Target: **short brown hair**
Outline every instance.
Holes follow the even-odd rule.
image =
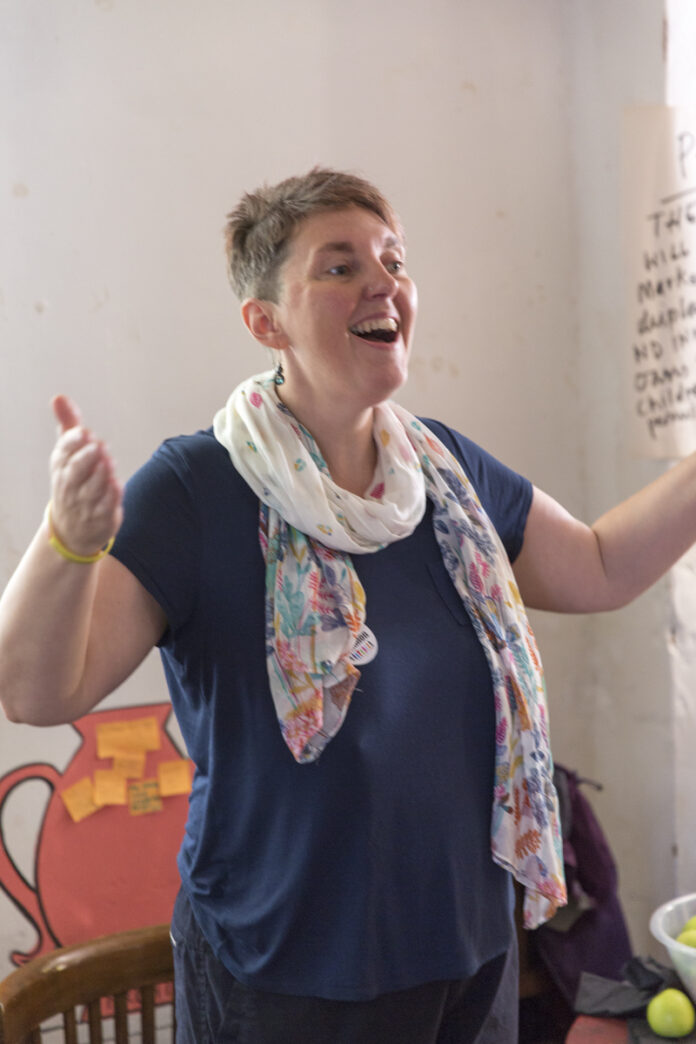
[[[357,175],[314,166],[307,174],[288,178],[273,186],[265,185],[254,192],[245,194],[235,209],[228,215],[225,230],[225,242],[229,275],[234,291],[241,301],[249,296],[277,302],[279,290],[279,270],[287,255],[288,247],[295,229],[300,222],[316,212],[358,206],[373,212],[398,235],[403,238],[401,223],[390,204],[372,184]]]

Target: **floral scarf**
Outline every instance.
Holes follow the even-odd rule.
[[[393,401],[374,407],[377,471],[365,498],[350,493],[334,484],[315,441],[278,398],[270,372],[242,382],[214,418],[214,433],[237,469],[260,499],[260,540],[266,564],[266,648],[269,683],[283,736],[297,762],[313,762],[342,726],[360,673],[353,654],[365,634],[365,595],[349,554],[373,552],[412,533],[424,515],[427,496],[433,503],[433,527],[445,565],[486,654],[492,681],[496,715],[496,746],[491,838],[492,857],[525,885],[524,926],[537,927],[566,902],[557,797],[553,786],[544,680],[536,644],[502,543],[458,461],[433,433]]]

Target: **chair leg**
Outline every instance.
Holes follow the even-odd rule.
[[[128,1001],[126,992],[115,996],[114,997],[115,1044],[128,1044],[129,1039],[128,1026]]]
[[[142,1044],[155,1044],[154,997],[154,987],[149,986],[141,988],[141,1009],[142,1031]]]
[[[88,1005],[89,1036],[90,1044],[103,1044],[102,1025],[101,1002],[97,999]]]
[[[77,1025],[74,1007],[62,1013],[65,1044],[78,1044]]]

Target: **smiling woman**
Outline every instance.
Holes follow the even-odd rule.
[[[542,669],[524,605],[573,612],[612,608],[632,598],[665,571],[696,537],[696,459],[688,459],[589,528],[471,441],[437,421],[417,419],[391,400],[407,377],[416,313],[416,290],[406,270],[403,232],[394,211],[375,188],[356,175],[320,169],[246,195],[227,221],[229,271],[248,331],[282,360],[284,376],[262,373],[237,386],[206,430],[166,441],[121,491],[109,453],[64,396],[54,401],[61,432],[53,452],[50,525],[44,520],[0,601],[0,697],[9,719],[43,725],[72,720],[98,704],[158,644],[177,718],[196,770],[179,867],[183,885],[173,915],[179,1043],[233,1039],[238,1030],[260,1044],[329,1041],[368,1044],[508,1044],[517,1038],[517,991],[512,876],[525,888],[525,924],[533,928],[566,900]]]
[[[376,463],[371,409],[392,395],[407,379],[409,353],[416,313],[416,290],[405,269],[403,244],[375,213],[354,205],[342,209],[315,214],[305,219],[292,237],[282,271],[282,281],[277,302],[248,297],[242,304],[242,317],[253,336],[263,345],[283,353],[285,380],[279,397],[314,436],[332,475],[341,486],[361,496],[371,481]]]

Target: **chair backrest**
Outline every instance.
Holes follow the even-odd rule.
[[[30,961],[0,982],[0,1044],[40,1044],[42,1024],[56,1016],[62,1017],[63,1038],[51,1034],[50,1041],[61,1039],[67,1044],[76,1044],[78,1026],[85,1022],[91,1044],[101,1044],[104,1036],[102,1025],[105,1019],[113,1021],[107,1038],[123,1044],[136,1037],[144,1044],[174,1040],[173,989],[173,958],[168,924],[119,933],[59,949]],[[155,1020],[155,1005],[165,999],[169,1001],[170,1014],[163,1020],[160,1015]]]

